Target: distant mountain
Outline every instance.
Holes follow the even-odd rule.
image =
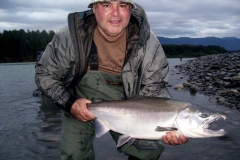
[[[161,44],[175,44],[179,45],[184,44],[201,45],[205,46],[212,45],[217,45],[222,47],[228,50],[229,51],[233,51],[240,50],[240,40],[239,38],[231,37],[219,38],[215,37],[197,38],[182,37],[178,38],[173,38],[157,37]]]

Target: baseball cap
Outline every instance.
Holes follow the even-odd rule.
[[[93,4],[101,2],[105,2],[118,1],[126,3],[130,3],[134,8],[135,9],[137,9],[137,7],[133,1],[131,0],[92,0],[90,4],[89,3],[88,8],[92,8]]]

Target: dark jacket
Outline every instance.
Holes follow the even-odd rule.
[[[93,13],[90,9],[89,11],[73,13],[69,14],[68,19],[68,27],[64,27],[54,36],[52,41],[48,44],[40,61],[36,68],[36,73],[35,80],[37,85],[47,96],[51,97],[56,104],[65,111],[70,112],[71,107],[77,98],[73,93],[72,90],[85,74],[87,70],[89,59],[89,54],[93,38],[94,30],[97,24]],[[168,69],[169,71],[168,63],[161,45],[155,35],[150,29],[145,12],[139,5],[137,10],[132,9],[131,14],[132,14],[130,22],[127,28],[127,46],[125,63],[124,63],[122,71],[123,85],[126,97],[126,99],[132,96],[140,95],[160,97],[170,97],[165,85],[168,78]]]

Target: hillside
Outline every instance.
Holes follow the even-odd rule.
[[[239,38],[231,37],[219,38],[215,37],[197,38],[182,37],[178,38],[173,38],[157,37],[159,40],[161,44],[175,44],[179,45],[183,44],[200,45],[206,46],[211,45],[215,45],[220,46],[228,50],[229,51],[235,51],[240,50],[240,40]]]

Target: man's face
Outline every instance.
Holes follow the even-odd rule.
[[[130,4],[126,3],[119,2],[113,1],[115,2],[98,3],[93,5],[93,11],[95,15],[100,31],[103,32],[109,36],[115,37],[122,33],[123,30],[125,29],[129,22],[131,14],[130,11]]]

